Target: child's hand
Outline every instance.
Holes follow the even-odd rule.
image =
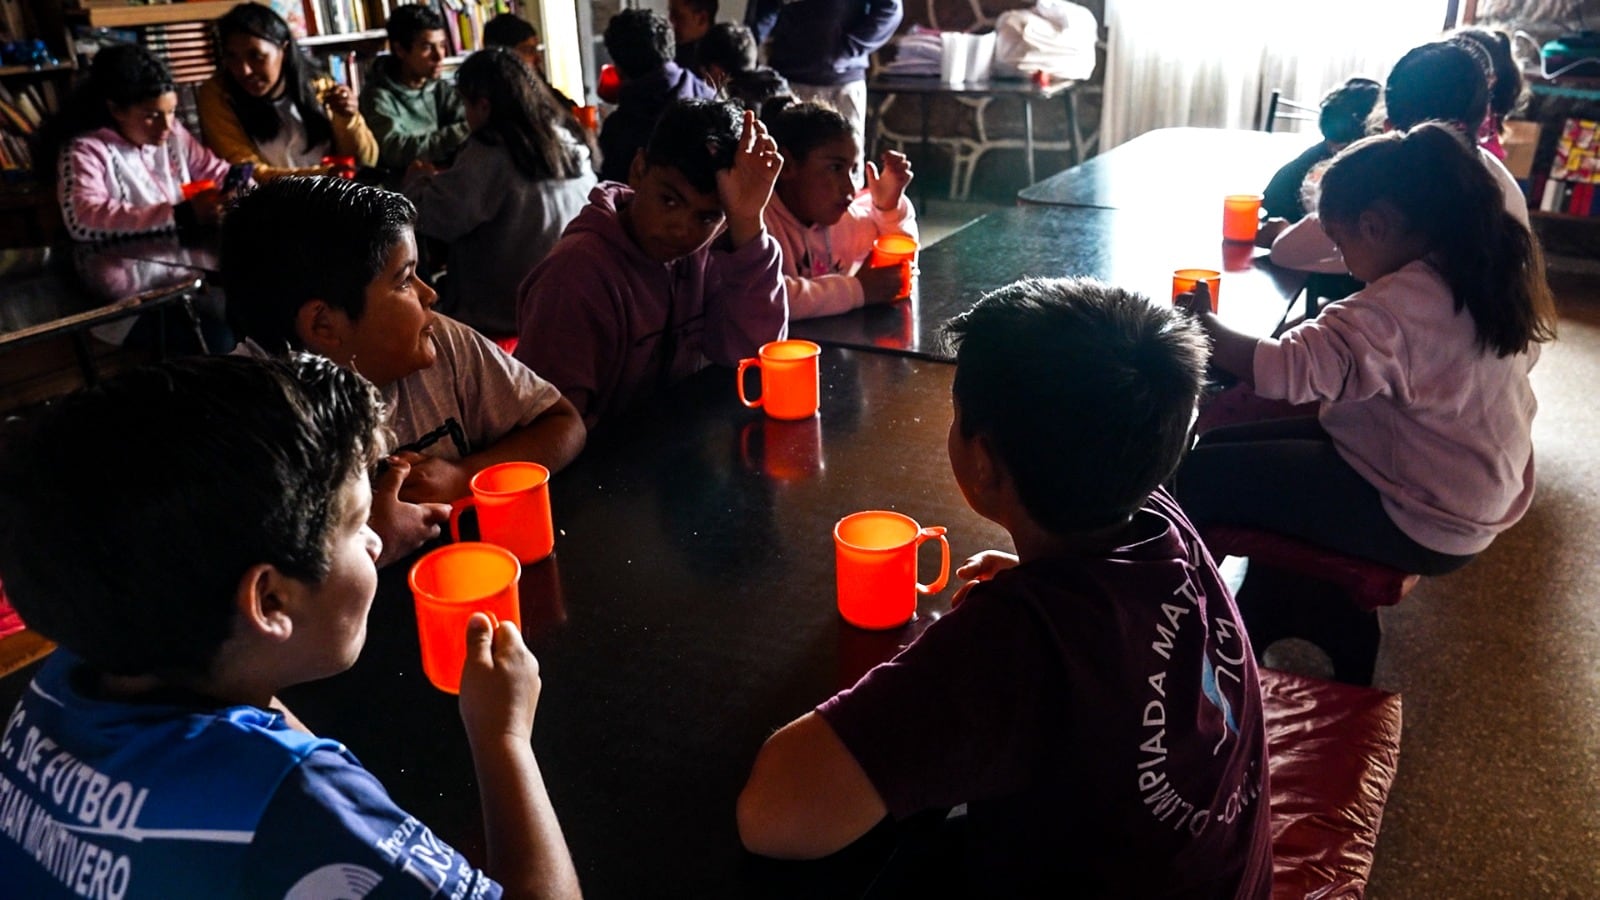
[[[331,112],[344,117],[354,116],[358,110],[356,95],[348,86],[339,84],[323,92],[321,99]]]
[[[541,687],[538,662],[526,645],[516,625],[506,620],[491,628],[489,616],[475,612],[468,621],[465,636],[467,651],[461,679],[460,711],[469,742],[476,743],[506,737],[522,742],[530,740]]]
[[[1278,236],[1289,224],[1288,219],[1277,217],[1268,218],[1259,225],[1254,243],[1256,247],[1270,248]]]
[[[197,194],[188,201],[198,223],[207,226],[218,226],[221,221],[225,199],[218,189],[210,189]]]
[[[907,155],[897,151],[886,151],[882,158],[882,169],[870,162],[866,163],[865,176],[866,186],[872,197],[875,207],[882,211],[890,211],[897,209],[906,188],[914,176]]]
[[[1192,291],[1179,294],[1175,304],[1196,317],[1212,313],[1211,297],[1209,291],[1209,284],[1200,280]]]
[[[400,499],[414,503],[428,502],[449,503],[466,496],[470,491],[470,474],[458,464],[441,458],[412,452],[405,452],[392,457],[407,464],[409,470],[399,493]]]
[[[728,221],[729,237],[735,247],[742,246],[761,232],[763,213],[784,162],[775,142],[751,110],[744,111],[742,136],[731,169],[718,171],[716,175],[718,196]]]
[[[449,519],[450,506],[440,503],[408,503],[399,498],[400,489],[410,471],[409,463],[398,457],[391,457],[385,470],[374,485],[369,525],[382,541],[382,548],[376,564],[380,568],[408,555],[418,547],[439,535],[442,524]]]
[[[1001,571],[1018,565],[1019,560],[1017,556],[1002,551],[988,550],[972,556],[956,570],[956,577],[967,580],[952,598],[952,608],[958,607],[977,584],[989,580]]]
[[[858,270],[854,276],[862,286],[865,303],[870,304],[892,303],[899,295],[902,282],[901,276],[903,267],[909,263],[898,263],[893,265],[872,268],[864,267]]]

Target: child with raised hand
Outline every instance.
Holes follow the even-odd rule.
[[[627,185],[602,181],[546,259],[532,270],[520,288],[518,357],[552,381],[591,426],[646,403],[661,389],[711,363],[731,366],[787,333],[787,306],[779,246],[764,226],[762,218],[784,160],[754,113],[727,102],[690,101],[669,106],[645,147],[634,156]]]
[[[1177,475],[1177,497],[1196,522],[1236,524],[1266,529],[1417,574],[1440,574],[1463,566],[1524,514],[1534,493],[1531,425],[1536,403],[1528,377],[1540,344],[1555,337],[1555,314],[1536,240],[1506,209],[1500,189],[1467,137],[1446,126],[1430,123],[1362,140],[1337,155],[1321,180],[1317,210],[1352,274],[1368,286],[1276,339],[1260,339],[1232,331],[1210,313],[1209,300],[1195,298],[1192,306],[1215,343],[1214,364],[1252,384],[1262,398],[1321,403],[1317,419],[1281,420],[1219,428],[1203,435]]]
[[[850,122],[826,104],[783,97],[769,102],[761,116],[786,162],[765,215],[766,225],[783,248],[783,268],[792,320],[839,314],[869,303],[892,303],[901,286],[901,266],[868,267],[874,241],[882,235],[918,236],[914,211],[905,190],[913,175],[905,154],[889,150],[882,156],[882,169],[870,161],[866,165],[866,189],[858,191],[852,175],[861,149]]]
[[[506,48],[492,48],[470,55],[455,76],[472,133],[450,168],[439,172],[418,162],[408,174],[401,191],[417,205],[418,233],[449,243],[447,274],[440,284],[441,309],[455,318],[494,338],[516,334],[517,286],[532,267],[545,257],[567,224],[580,212],[595,181],[586,132],[567,109],[560,105],[517,54]]]
[[[226,198],[216,189],[185,198],[183,185],[209,180],[218,189],[226,182],[231,164],[204,147],[178,120],[176,85],[162,60],[139,45],[117,44],[103,48],[94,58],[87,83],[76,92],[43,141],[46,155],[58,154],[58,199],[68,233],[76,241],[169,231],[188,225],[214,226],[220,221]]]
[[[60,644],[8,718],[0,742],[0,777],[9,810],[31,809],[27,841],[19,828],[0,829],[0,864],[7,896],[63,900],[89,893],[130,898],[335,896],[340,886],[359,883],[374,896],[578,897],[578,882],[529,740],[540,689],[537,664],[513,625],[475,616],[461,637],[468,645],[459,703],[482,796],[488,864],[482,872],[399,807],[342,743],[308,732],[276,699],[284,688],[341,673],[355,662],[365,641],[380,539],[368,528],[369,470],[383,451],[382,404],[370,383],[324,359],[302,355],[281,361],[207,356],[141,369],[59,401],[12,430],[0,447],[0,562],[8,598],[34,629]],[[122,464],[106,466],[100,454],[115,444]],[[161,440],[127,440],[132,434],[160,434]]]
[[[557,471],[571,461],[583,447],[586,433],[576,411],[555,388],[476,331],[432,310],[438,295],[416,275],[415,208],[400,194],[338,178],[277,178],[243,198],[231,212],[222,233],[221,262],[229,319],[242,342],[237,352],[264,357],[299,349],[317,353],[359,372],[380,389],[398,445],[375,483],[372,524],[385,543],[380,565],[400,559],[437,534],[452,501],[468,495],[470,477],[489,465],[512,460],[532,460]]]
[[[736,809],[740,838],[754,853],[785,858],[817,858],[843,848],[884,819],[966,804],[966,814],[947,821],[954,867],[940,896],[1266,898],[1272,875],[1264,726],[1257,671],[1237,610],[1192,525],[1160,486],[1179,463],[1204,376],[1204,336],[1181,312],[1096,281],[1063,279],[1021,281],[986,296],[946,327],[957,345],[948,451],[955,480],[973,510],[1008,530],[1017,553],[979,555],[961,571],[980,582],[891,661],[772,735],[758,753]]]

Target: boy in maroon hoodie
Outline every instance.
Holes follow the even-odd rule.
[[[531,271],[520,287],[517,358],[540,371],[578,409],[589,426],[648,400],[656,391],[711,362],[731,366],[787,333],[787,300],[781,272],[779,246],[763,227],[762,215],[783,162],[776,146],[754,114],[728,102],[688,101],[669,108],[631,164],[628,185],[603,181],[546,258]]]

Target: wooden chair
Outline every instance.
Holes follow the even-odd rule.
[[[1280,90],[1275,89],[1270,94],[1260,130],[1270,133],[1280,121],[1288,120],[1317,121],[1320,116],[1320,107],[1307,105],[1283,96]]]

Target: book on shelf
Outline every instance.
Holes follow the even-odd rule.
[[[1542,181],[1536,180],[1530,193],[1538,200],[1538,209],[1544,212],[1583,216],[1593,216],[1600,213],[1595,200],[1595,185],[1600,182],[1600,123],[1582,119],[1566,119],[1548,175]]]

